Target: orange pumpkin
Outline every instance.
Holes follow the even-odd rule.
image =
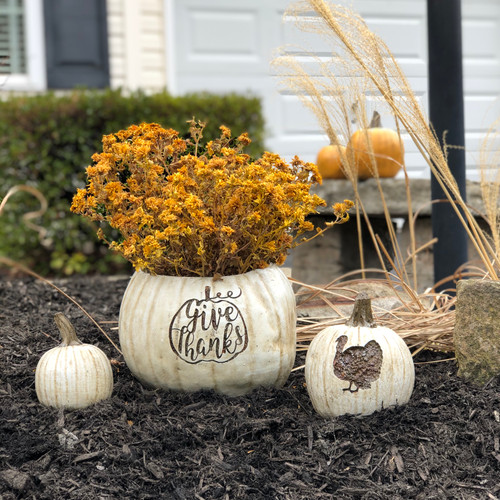
[[[347,155],[352,158],[357,168],[359,180],[374,177],[374,168],[377,168],[378,176],[384,178],[393,177],[398,173],[402,166],[404,159],[404,148],[402,140],[396,131],[386,128],[382,128],[379,113],[375,111],[371,123],[367,129],[359,129],[352,135],[347,148]]]
[[[342,159],[346,154],[346,147],[339,145],[328,145],[320,149],[317,156],[316,164],[321,175],[325,179],[345,179],[346,177],[342,169]]]

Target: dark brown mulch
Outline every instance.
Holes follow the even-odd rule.
[[[347,417],[325,420],[316,415],[308,398],[302,370],[294,372],[283,389],[261,389],[245,397],[229,398],[209,392],[190,394],[148,390],[132,377],[125,364],[114,366],[115,388],[111,399],[84,410],[62,412],[39,405],[34,389],[34,371],[41,354],[57,344],[57,332],[52,317],[59,310],[72,319],[83,341],[98,344],[112,359],[123,361],[107,340],[72,303],[42,282],[29,279],[9,281],[5,276],[0,283],[0,499],[49,499],[269,499],[500,499],[500,379],[493,379],[484,387],[476,387],[458,379],[454,362],[417,365],[415,390],[409,404],[362,418]],[[82,303],[99,322],[116,320],[126,280],[111,280],[105,277],[79,278],[58,282],[66,292]],[[419,362],[443,358],[437,354],[427,353],[418,357]],[[117,341],[117,330],[110,331]]]

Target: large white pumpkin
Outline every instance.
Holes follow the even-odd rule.
[[[288,377],[295,359],[296,339],[296,316],[294,292],[287,278],[278,267],[272,266],[265,269],[252,271],[241,275],[227,276],[218,279],[197,277],[155,276],[142,272],[134,274],[124,294],[119,317],[119,338],[125,361],[134,375],[145,384],[153,387],[189,391],[212,389],[228,395],[242,395],[259,386],[282,386]]]
[[[71,409],[84,408],[92,404],[110,397],[113,389],[113,375],[110,362],[105,353],[96,346],[80,342],[77,337],[74,328],[66,317],[61,313],[57,313],[54,319],[60,331],[63,342],[45,353],[38,362],[35,374],[35,386],[37,397],[43,405],[58,408]]]
[[[413,359],[409,350],[402,338],[389,328],[376,326],[373,321],[370,300],[366,294],[361,293],[356,300],[352,316],[346,324],[328,327],[318,333],[309,346],[305,364],[305,375],[308,393],[316,411],[323,417],[333,417],[345,414],[366,415],[388,407],[407,403],[413,391],[415,375]]]

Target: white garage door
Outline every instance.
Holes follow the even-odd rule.
[[[280,91],[269,64],[277,48],[286,44],[301,44],[306,36],[291,25],[282,21],[284,11],[289,4],[288,0],[171,0],[170,28],[173,34],[171,52],[173,72],[169,79],[174,92],[179,94],[192,91],[205,90],[217,92],[235,91],[252,93],[262,97],[266,124],[266,147],[288,158],[296,154],[305,160],[314,161],[318,150],[328,142],[310,111],[294,96]],[[479,147],[485,131],[500,114],[500,2],[496,0],[464,0],[462,4],[466,141],[468,177],[475,178]],[[393,52],[425,110],[427,107],[427,57],[426,0],[343,0],[363,16],[370,28],[383,38]],[[411,142],[406,142],[406,163],[412,177],[429,177],[428,169]],[[330,47],[315,43],[318,53],[326,53]]]

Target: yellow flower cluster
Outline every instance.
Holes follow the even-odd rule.
[[[132,263],[136,269],[154,274],[188,276],[212,276],[237,274],[264,267],[272,263],[283,264],[289,249],[295,246],[298,235],[315,228],[305,218],[326,202],[310,192],[310,187],[321,180],[315,165],[303,162],[296,157],[288,164],[276,154],[266,152],[255,162],[241,150],[251,142],[246,134],[232,139],[230,129],[222,125],[220,138],[201,145],[204,124],[192,120],[190,124],[191,139],[183,140],[175,130],[162,128],[159,124],[141,124],[103,137],[103,152],[93,155],[94,164],[87,168],[88,185],[75,194],[70,210],[96,221],[106,223],[122,236],[116,241],[99,229],[99,236]],[[346,221],[348,207],[337,206],[337,222]]]
[[[350,200],[346,199],[343,202],[334,204],[332,208],[333,208],[333,212],[337,219],[336,223],[342,222],[346,222],[349,218],[348,211],[354,207],[354,203]]]

